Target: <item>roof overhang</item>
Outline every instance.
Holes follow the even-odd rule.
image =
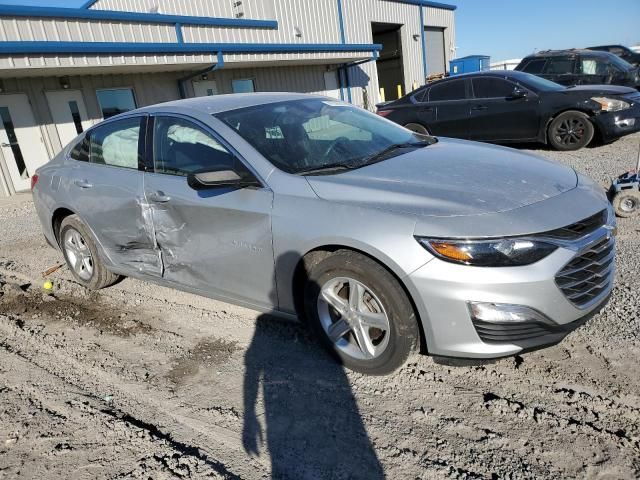
[[[243,28],[261,28],[274,29],[278,28],[278,22],[274,20],[265,20],[193,16],[106,10],[98,10],[83,8],[76,8],[11,5],[0,5],[0,16],[39,18],[53,18],[76,19],[103,21],[118,21],[142,23],[167,24],[196,25]]]
[[[158,43],[90,42],[42,41],[6,41],[0,43],[0,55],[49,54],[162,54],[185,54],[240,53],[323,53],[346,52],[367,52],[372,54],[383,49],[381,44],[270,44],[248,43]]]

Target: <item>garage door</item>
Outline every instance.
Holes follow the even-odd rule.
[[[425,37],[428,75],[443,73],[445,72],[445,53],[444,30],[443,28],[431,27],[425,27]]]

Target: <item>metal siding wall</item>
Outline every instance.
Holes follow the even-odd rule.
[[[158,7],[155,13],[213,17],[235,18],[235,12],[233,8],[234,0],[100,0],[91,6],[92,9],[137,12],[147,13]],[[273,0],[243,0],[241,10],[245,15],[241,18],[258,19],[273,19]]]

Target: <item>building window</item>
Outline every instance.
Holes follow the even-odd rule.
[[[232,89],[233,93],[246,93],[255,92],[255,87],[253,79],[233,79],[232,82]]]
[[[78,106],[77,101],[73,100],[68,102],[68,103],[74,124],[77,134],[83,133],[83,126],[82,128],[81,118]]]
[[[129,88],[120,88],[116,89],[105,89],[96,91],[97,96],[104,119],[106,119],[118,114],[126,112],[137,108],[133,92],[133,90]]]

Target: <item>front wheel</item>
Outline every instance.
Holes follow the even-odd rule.
[[[305,290],[305,311],[314,331],[324,345],[343,365],[352,370],[367,374],[382,375],[390,373],[404,364],[411,353],[419,350],[419,331],[416,316],[411,303],[398,281],[382,266],[370,258],[352,251],[341,250],[324,258],[312,266],[308,274],[308,280]]]
[[[550,144],[556,149],[562,151],[568,151],[577,150],[584,147],[590,143],[594,136],[595,130],[588,115],[582,112],[576,111],[567,111],[557,116],[550,124],[548,130],[548,139]]]

